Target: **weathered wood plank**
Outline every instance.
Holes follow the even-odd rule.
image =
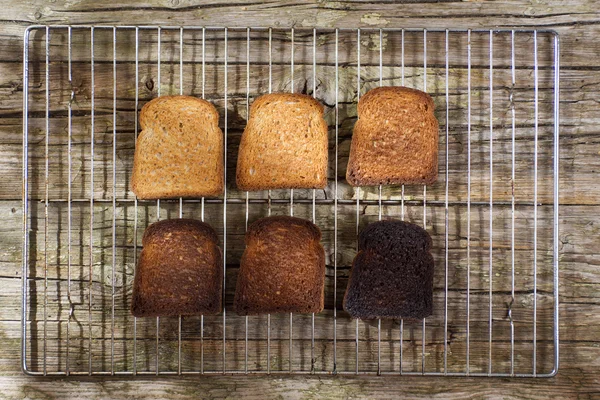
[[[224,29],[208,29],[204,31],[204,55],[202,51],[203,36],[201,29],[188,29],[183,31],[183,47],[179,28],[171,29],[164,27],[160,33],[161,70],[178,73],[179,63],[194,64],[197,69],[203,59],[208,66],[224,62]],[[402,31],[381,31],[367,28],[361,30],[361,43],[360,61],[363,66],[393,65],[395,70],[400,70],[402,55]],[[250,34],[250,48],[248,49],[248,33],[246,28],[230,28],[227,35],[228,47],[227,59],[232,69],[243,69],[248,59],[252,67],[268,64],[268,31],[264,29],[251,29]],[[335,33],[332,29],[317,31],[316,36],[317,53],[313,55],[315,35],[312,29],[295,28],[294,33],[294,60],[296,66],[311,66],[313,61],[320,65],[334,65]],[[97,28],[94,32],[94,60],[96,64],[112,64],[115,51],[117,64],[135,63],[135,30],[131,28],[118,29],[116,33],[116,50],[113,46],[113,30]],[[142,73],[156,68],[159,37],[157,29],[142,29],[138,31],[138,59]],[[271,62],[275,65],[290,65],[292,56],[291,29],[272,29]],[[407,31],[404,35],[404,62],[406,67],[424,66],[424,33]],[[71,60],[74,64],[91,61],[91,28],[72,28]],[[68,63],[68,28],[50,28],[49,52],[48,56],[52,64]],[[511,32],[493,33],[493,66],[504,69],[511,67]],[[358,35],[356,31],[339,31],[340,45],[337,59],[340,65],[356,64],[358,59]],[[467,32],[449,32],[448,37],[448,58],[451,65],[467,67]],[[428,31],[427,36],[427,66],[443,66],[445,62],[445,32]],[[471,63],[477,69],[489,63],[489,32],[471,32]],[[534,47],[531,33],[517,33],[515,35],[515,53],[520,56],[515,61],[516,68],[520,69],[534,64]],[[554,35],[540,31],[538,35],[538,61],[541,69],[548,69],[553,59]],[[36,28],[29,36],[30,62],[44,62],[46,39],[44,28]],[[379,54],[380,36],[382,53]]]
[[[299,399],[323,397],[328,398],[372,398],[391,399],[409,395],[413,398],[426,399],[442,399],[495,397],[501,391],[503,397],[510,399],[520,399],[524,393],[531,399],[556,399],[573,397],[578,395],[591,398],[597,394],[598,376],[581,374],[581,368],[566,369],[565,376],[549,381],[541,381],[530,379],[515,379],[517,380],[468,378],[456,380],[445,378],[404,377],[395,379],[384,377],[335,377],[331,376],[305,377],[285,377],[275,376],[262,378],[254,377],[235,377],[235,384],[231,383],[232,378],[228,376],[222,377],[216,376],[206,379],[195,377],[184,377],[176,379],[160,379],[139,377],[135,381],[117,377],[71,378],[67,381],[46,378],[20,377],[3,377],[0,384],[7,386],[6,396],[15,398],[24,397],[75,398],[82,393],[103,398],[119,398],[125,393],[141,393],[150,398],[160,397],[166,394],[175,398],[193,397],[200,395],[215,398],[242,397],[250,399],[279,398]],[[574,348],[568,346],[565,350],[569,351]],[[433,394],[432,387],[436,388]]]
[[[266,21],[278,21],[280,26],[300,26],[311,27],[316,26],[361,27],[441,27],[484,28],[494,26],[507,27],[531,25],[558,29],[565,34],[565,45],[569,48],[576,48],[581,51],[565,54],[564,65],[589,66],[584,60],[595,54],[594,44],[587,46],[582,45],[586,35],[593,33],[597,26],[594,16],[596,11],[594,5],[583,1],[574,6],[583,8],[575,22],[569,13],[565,13],[560,1],[553,1],[551,6],[546,3],[549,15],[544,12],[540,16],[525,15],[520,11],[507,13],[506,7],[515,11],[521,7],[502,2],[499,6],[492,3],[473,8],[471,4],[462,4],[454,2],[428,3],[428,13],[424,16],[422,7],[417,4],[403,4],[401,11],[390,4],[353,4],[350,8],[340,5],[331,7],[324,3],[315,7],[293,4],[296,8],[293,13],[284,5],[292,5],[285,1],[270,4],[244,5],[229,4],[226,8],[228,12],[224,12],[222,7],[183,8],[178,12],[179,7],[166,4],[164,8],[152,9],[140,7],[143,16],[133,14],[125,23],[152,24],[173,24],[172,15],[178,15],[177,23],[182,25],[239,26],[245,27],[255,25],[267,26]],[[99,23],[112,24],[118,22],[122,12],[131,13],[132,9],[110,5],[109,10],[99,14],[59,9],[54,6],[44,8],[34,5],[28,5],[26,13],[19,7],[10,8],[6,13],[17,13],[22,16],[16,20],[24,21],[21,27],[11,27],[10,36],[18,40],[24,26],[29,23],[50,23],[66,17],[70,23]],[[19,59],[20,53],[7,44],[6,49],[15,52],[10,59]],[[437,14],[444,14],[445,18],[430,18]],[[535,7],[529,7],[526,11],[535,13]],[[510,24],[506,24],[502,18],[510,18]],[[77,7],[86,7],[77,2]],[[230,18],[235,14],[240,18]],[[99,6],[99,11],[106,7]],[[464,8],[461,14],[460,8]]]

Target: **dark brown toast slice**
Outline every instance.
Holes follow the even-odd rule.
[[[353,318],[370,319],[378,318],[391,319],[409,318],[416,319],[424,318],[432,314],[434,261],[431,253],[432,241],[428,233],[418,225],[396,220],[386,220],[372,223],[362,230],[359,236],[359,251],[353,262],[348,285],[342,306]]]
[[[367,186],[391,184],[432,184],[438,179],[438,122],[434,115],[434,103],[429,95],[421,91],[404,87],[380,87],[371,90],[360,98],[358,105],[358,120],[355,124],[346,174],[347,181],[353,186]]]
[[[238,315],[251,315],[273,313],[316,313],[322,311],[324,305],[325,251],[320,243],[321,233],[318,227],[307,220],[286,216],[273,216],[258,220],[250,226],[245,238],[246,248],[242,256],[234,303],[234,309]]]
[[[142,129],[137,141],[134,157],[134,165],[131,180],[132,191],[141,199],[152,199],[186,197],[218,196],[224,191],[224,153],[223,134],[219,127],[219,115],[215,107],[207,101],[189,96],[163,96],[152,100],[144,105],[140,113],[140,125]]]
[[[149,226],[144,233],[142,243],[143,247],[136,268],[131,309],[135,317],[147,317],[185,315],[218,314],[222,308],[222,293],[223,271],[222,253],[218,245],[218,238],[213,228],[209,225],[200,221],[189,219],[171,219],[157,222]]]
[[[299,188],[324,188],[327,184],[328,140],[328,127],[323,117],[324,107],[311,96],[301,94],[281,93],[273,93],[261,96],[255,100],[250,109],[250,117],[241,139],[236,172],[237,187],[241,190],[253,191],[257,190]]]

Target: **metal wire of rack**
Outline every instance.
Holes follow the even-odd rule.
[[[306,29],[149,26],[31,26],[24,35],[23,222],[23,371],[33,375],[102,375],[249,374],[272,373],[548,377],[558,372],[558,284],[559,36],[550,30],[498,29]],[[222,198],[148,202],[135,199],[127,184],[138,128],[138,110],[143,101],[165,94],[190,94],[211,100],[220,110],[225,138],[226,190]],[[343,176],[357,100],[368,88],[392,84],[412,86],[433,94],[440,123],[440,180],[434,185],[350,189]],[[253,99],[264,92],[302,91],[323,101],[330,126],[330,183],[325,191],[238,192],[232,182],[237,144]],[[224,264],[224,311],[219,317],[135,319],[127,310],[142,228],[164,216],[206,219],[221,233]],[[237,267],[249,221],[276,212],[308,218],[320,226],[327,251],[326,310],[319,314],[240,317],[229,312]],[[421,321],[352,321],[340,305],[361,224],[386,217],[406,219],[422,224],[434,238],[436,266],[434,315]]]

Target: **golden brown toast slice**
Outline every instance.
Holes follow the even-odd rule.
[[[358,119],[354,128],[346,176],[347,181],[353,186],[366,186],[392,184],[431,184],[437,180],[438,170],[438,122],[434,115],[434,103],[429,95],[421,91],[404,87],[381,87],[371,90],[360,98],[358,105]]]
[[[327,185],[328,127],[323,117],[324,107],[316,100],[308,95],[284,93],[274,93],[261,96],[255,100],[250,109],[250,117],[241,139],[236,174],[237,187],[241,190],[255,190],[305,188],[323,188]]]
[[[218,125],[219,115],[215,107],[207,101],[189,96],[161,96],[147,103],[142,109],[140,115],[140,123],[142,130],[138,138],[134,158],[134,165],[131,181],[132,190],[139,199],[152,199],[186,197],[219,196],[224,190],[224,176],[223,134]]]

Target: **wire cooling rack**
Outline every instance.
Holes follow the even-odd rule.
[[[549,30],[306,29],[145,26],[31,26],[24,35],[23,224],[23,371],[33,375],[250,374],[260,373],[433,375],[549,377],[558,371],[558,226],[559,36]],[[147,100],[165,94],[184,94],[207,98],[219,109],[226,146],[226,193],[220,198],[143,201],[136,199],[129,186],[140,108]],[[368,90],[379,85],[406,85],[432,94],[440,127],[439,180],[435,185],[350,188],[344,178],[357,101]],[[219,316],[134,319],[129,312],[133,276],[144,228],[158,219],[183,217],[206,220],[219,232],[224,255],[224,312]],[[270,214],[290,214],[313,220],[322,230],[327,259],[325,310],[319,314],[240,317],[230,312],[247,223]],[[251,102],[261,94],[274,91],[303,92],[314,96],[325,105],[330,137],[329,184],[325,190],[278,190],[246,193],[235,190],[237,148]],[[340,307],[359,231],[366,223],[383,218],[405,219],[425,226],[435,242],[434,315],[421,321],[360,321],[351,319]]]

